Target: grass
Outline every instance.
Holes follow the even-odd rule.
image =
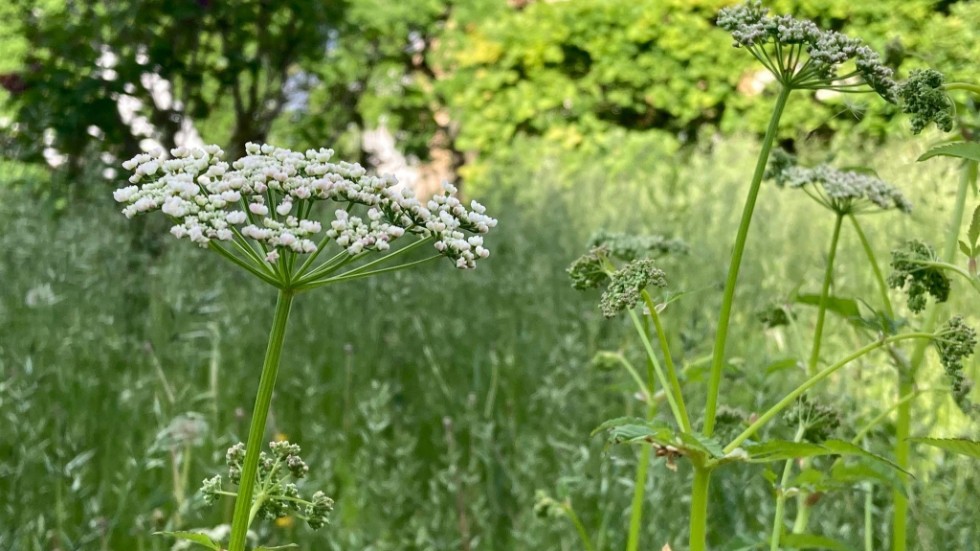
[[[579,549],[571,527],[532,514],[536,489],[570,499],[600,550],[624,548],[636,450],[609,449],[588,433],[605,418],[643,413],[625,376],[593,369],[588,362],[598,349],[619,349],[639,360],[626,320],[602,321],[593,299],[572,290],[563,271],[594,229],[668,232],[688,240],[693,252],[664,263],[673,287],[694,292],[668,309],[675,353],[686,378],[706,377],[713,328],[706,325],[716,309],[744,186],[757,145],[738,139],[707,144],[694,154],[634,147],[635,163],[589,164],[567,171],[563,158],[501,160],[486,178],[499,184],[483,195],[500,224],[490,243],[494,256],[472,273],[461,274],[444,264],[302,295],[295,304],[268,431],[298,442],[337,507],[331,526],[314,535],[298,522],[266,528],[272,541],[296,541],[304,550],[438,550]],[[94,202],[53,217],[10,188],[0,191],[0,279],[0,491],[0,549],[165,550],[170,542],[148,534],[154,530],[210,527],[230,520],[230,507],[203,509],[194,492],[202,479],[220,470],[225,448],[244,436],[275,295],[210,255],[169,238],[161,220],[147,220],[139,238],[111,204]],[[721,397],[757,411],[768,407],[766,388],[786,388],[793,371],[767,377],[764,367],[791,353],[791,335],[756,330],[753,312],[798,290],[815,293],[833,220],[800,195],[764,185],[745,263],[732,328],[733,361]],[[968,461],[918,449],[913,530],[927,550],[932,541],[963,550],[980,537],[969,502],[980,481]],[[941,220],[956,182],[953,163],[913,164],[919,144],[871,152],[895,160],[890,178],[929,216],[869,218],[866,228],[882,259],[906,236],[919,235],[939,244]],[[726,471],[710,489],[713,549],[751,548],[766,541],[774,501],[759,468],[739,467]],[[690,471],[682,464],[677,474],[653,464],[641,548],[683,547]],[[833,379],[823,396],[851,395],[854,419],[869,420],[890,397],[890,377],[884,363],[871,358]],[[855,543],[863,538],[864,493],[850,490],[825,497],[813,516],[815,529]],[[835,292],[876,297],[856,237],[843,235]],[[952,436],[968,427],[945,396],[936,392],[931,417],[918,420],[915,435]],[[826,355],[853,348],[856,338],[839,321],[828,317]],[[880,486],[873,496],[879,541],[885,542],[887,491]],[[942,387],[941,369],[933,358],[923,387]],[[841,147],[840,164],[863,162],[862,152]],[[953,311],[966,311],[973,298],[958,287]],[[813,323],[814,312],[797,307],[803,324]]]

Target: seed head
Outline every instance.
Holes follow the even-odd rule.
[[[938,333],[935,343],[943,366],[950,379],[952,393],[955,403],[966,413],[973,413],[976,409],[969,399],[969,395],[973,385],[964,373],[963,360],[972,355],[977,343],[976,331],[965,323],[961,317],[957,316],[950,319]]]
[[[594,248],[584,255],[574,261],[566,271],[572,281],[572,286],[576,289],[583,290],[587,289],[598,288],[607,282],[609,278],[605,268],[605,264],[608,251],[600,247]]]

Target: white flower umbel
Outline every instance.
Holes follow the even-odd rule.
[[[128,185],[113,194],[127,217],[159,210],[173,219],[172,235],[212,249],[278,290],[278,299],[258,388],[245,451],[236,465],[240,482],[236,498],[228,551],[245,551],[247,530],[269,496],[254,488],[260,469],[260,447],[275,386],[289,313],[296,294],[313,288],[403,269],[438,258],[447,257],[457,268],[470,269],[489,254],[483,238],[498,222],[485,214],[485,208],[474,200],[467,209],[456,196],[456,188],[446,183],[442,192],[423,205],[410,190],[397,188],[394,177],[369,175],[361,165],[331,161],[334,152],[326,148],[300,153],[267,145],[247,144],[246,156],[229,164],[217,145],[198,149],[176,148],[167,159],[162,154],[140,154],[122,166],[132,172]],[[333,502],[321,492],[314,494],[304,513],[314,529],[323,525]],[[391,262],[428,243],[435,249],[434,254],[420,260]],[[317,262],[319,255],[332,244],[335,254]],[[211,492],[221,488],[219,480],[208,481]],[[370,261],[361,261],[370,255],[378,256]],[[286,501],[297,498],[290,493]]]
[[[457,268],[468,269],[490,254],[481,237],[496,225],[496,220],[486,215],[484,207],[475,201],[467,209],[456,196],[456,188],[446,183],[442,192],[423,205],[409,189],[398,188],[394,177],[369,175],[361,165],[344,162],[331,162],[333,151],[328,149],[311,150],[301,153],[266,145],[247,144],[246,156],[229,164],[218,146],[213,145],[200,149],[177,148],[171,151],[171,158],[165,159],[159,154],[140,154],[122,165],[131,172],[130,185],[115,191],[114,198],[125,205],[122,212],[128,217],[158,210],[175,220],[170,233],[204,247],[212,247],[266,281],[279,285],[301,284],[303,289],[313,286],[334,271],[371,252],[390,251],[397,240],[409,234],[432,243],[439,256],[448,257]],[[313,268],[313,259],[332,241],[345,253]],[[294,266],[296,255],[309,255],[296,271]],[[325,211],[333,220],[318,219]]]

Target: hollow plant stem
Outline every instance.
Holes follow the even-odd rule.
[[[293,290],[288,289],[279,289],[272,328],[270,334],[252,415],[246,447],[246,453],[233,515],[232,528],[228,551],[245,551],[246,537],[250,521],[250,513],[253,492],[256,481],[257,469],[268,415],[278,371],[288,319],[293,299]]]
[[[705,551],[707,543],[707,528],[708,494],[712,469],[695,464],[691,495],[691,504],[689,546],[690,551]]]
[[[726,347],[735,291],[743,255],[754,210],[769,157],[778,129],[780,119],[792,89],[784,84],[779,92],[761,148],[748,194],[744,206],[733,249],[720,310],[712,358],[704,420],[704,434],[709,436],[713,433],[723,370],[726,357]]]
[[[968,189],[974,188],[977,180],[977,162],[969,161],[963,166],[955,203],[942,254],[942,261],[952,262],[956,256],[958,238],[964,215]],[[908,476],[903,473],[899,473],[901,485],[893,490],[892,495],[894,505],[892,521],[892,551],[907,551],[908,513],[909,505],[905,487],[909,481]],[[897,414],[894,455],[896,464],[902,469],[907,471],[910,463],[910,443],[912,410],[914,402],[910,400],[899,406]],[[898,373],[898,396],[905,396],[913,392],[916,373],[923,363],[928,342],[920,342],[914,347],[909,369]],[[928,332],[934,331],[937,324],[940,308],[933,303],[928,312],[921,331]]]

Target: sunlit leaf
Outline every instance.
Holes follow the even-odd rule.
[[[780,541],[783,547],[794,549],[814,549],[834,551],[853,551],[854,548],[844,543],[828,537],[811,534],[794,534],[790,533],[783,536]]]
[[[938,438],[910,438],[910,442],[920,443],[939,448],[948,451],[977,459],[980,459],[980,442],[971,440],[954,438],[950,439]]]
[[[920,162],[936,156],[947,156],[965,159],[975,161],[980,161],[980,143],[974,142],[956,142],[933,147],[923,154],[916,160]]]

